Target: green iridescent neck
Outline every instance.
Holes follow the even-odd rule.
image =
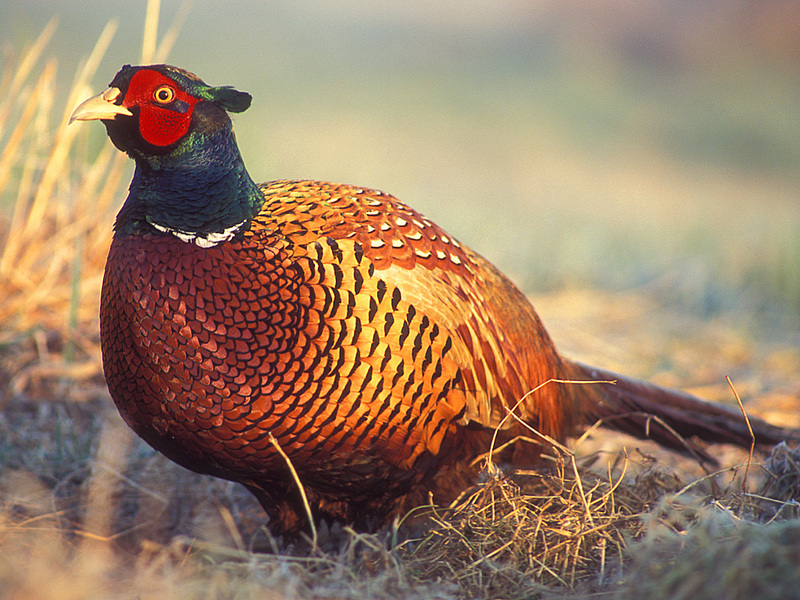
[[[192,131],[169,153],[157,155],[144,155],[132,152],[136,166],[128,197],[117,218],[115,229],[121,234],[152,232],[170,234],[203,247],[209,247],[231,238],[240,231],[248,227],[250,219],[257,214],[264,200],[259,190],[248,174],[236,143],[229,121],[227,125],[212,131]]]

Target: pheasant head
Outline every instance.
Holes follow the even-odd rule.
[[[229,112],[242,112],[250,106],[252,96],[229,87],[210,87],[191,72],[168,65],[132,66],[126,65],[116,75],[106,91],[85,101],[73,113],[70,120],[102,120],[115,146],[136,160],[136,169],[127,200],[117,219],[116,230],[125,232],[153,230],[174,235],[203,247],[211,246],[230,238],[245,226],[263,204],[263,198],[246,171],[235,138]]]

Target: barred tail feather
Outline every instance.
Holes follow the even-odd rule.
[[[626,433],[642,439],[651,439],[665,447],[700,458],[705,462],[717,462],[697,443],[697,439],[712,443],[728,443],[748,448],[755,442],[756,447],[768,448],[784,440],[800,440],[800,431],[778,427],[754,416],[745,417],[739,409],[703,400],[682,391],[669,389],[576,362],[564,361],[574,381],[597,381],[614,383],[591,385],[574,385],[575,391],[582,406],[587,424],[598,422],[604,427]]]

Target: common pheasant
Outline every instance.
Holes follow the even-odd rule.
[[[296,533],[307,525],[290,461],[317,518],[338,519],[362,528],[378,526],[421,489],[441,493],[470,461],[486,451],[496,430],[499,444],[533,429],[559,442],[595,421],[682,451],[693,449],[709,458],[690,438],[750,446],[751,439],[741,414],[726,407],[562,359],[526,297],[491,264],[398,199],[377,190],[313,181],[274,181],[256,186],[244,166],[227,113],[247,110],[252,96],[229,87],[211,87],[187,71],[167,65],[123,66],[106,91],[78,106],[70,120],[102,120],[113,144],[136,161],[128,196],[117,217],[102,288],[100,324],[104,370],[110,392],[123,418],[149,444],[186,468],[243,483],[261,502],[276,533]],[[758,444],[769,446],[796,433],[750,418]],[[519,445],[508,459],[521,466],[533,465],[541,446]],[[616,382],[584,385],[567,381]]]

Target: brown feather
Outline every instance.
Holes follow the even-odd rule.
[[[431,488],[443,498],[470,472],[469,462],[486,450],[497,426],[503,442],[527,430],[506,414],[524,398],[515,412],[526,424],[561,442],[587,422],[602,418],[605,425],[638,435],[647,435],[672,448],[685,449],[660,422],[644,415],[655,415],[680,435],[743,444],[749,442],[735,414],[681,394],[562,360],[523,293],[490,264],[408,206],[381,192],[319,182],[277,181],[260,186],[266,202],[243,236],[205,249],[167,234],[134,234],[115,237],[109,255],[102,292],[101,328],[105,373],[113,397],[126,421],[151,445],[187,468],[241,482],[255,493],[269,513],[274,531],[292,533],[304,527],[304,514],[293,478],[269,437],[273,435],[296,469],[316,514],[371,528]],[[618,379],[617,386],[546,384],[553,379],[608,379]],[[788,433],[757,422],[757,439],[768,446]],[[523,459],[533,462],[537,449]]]

